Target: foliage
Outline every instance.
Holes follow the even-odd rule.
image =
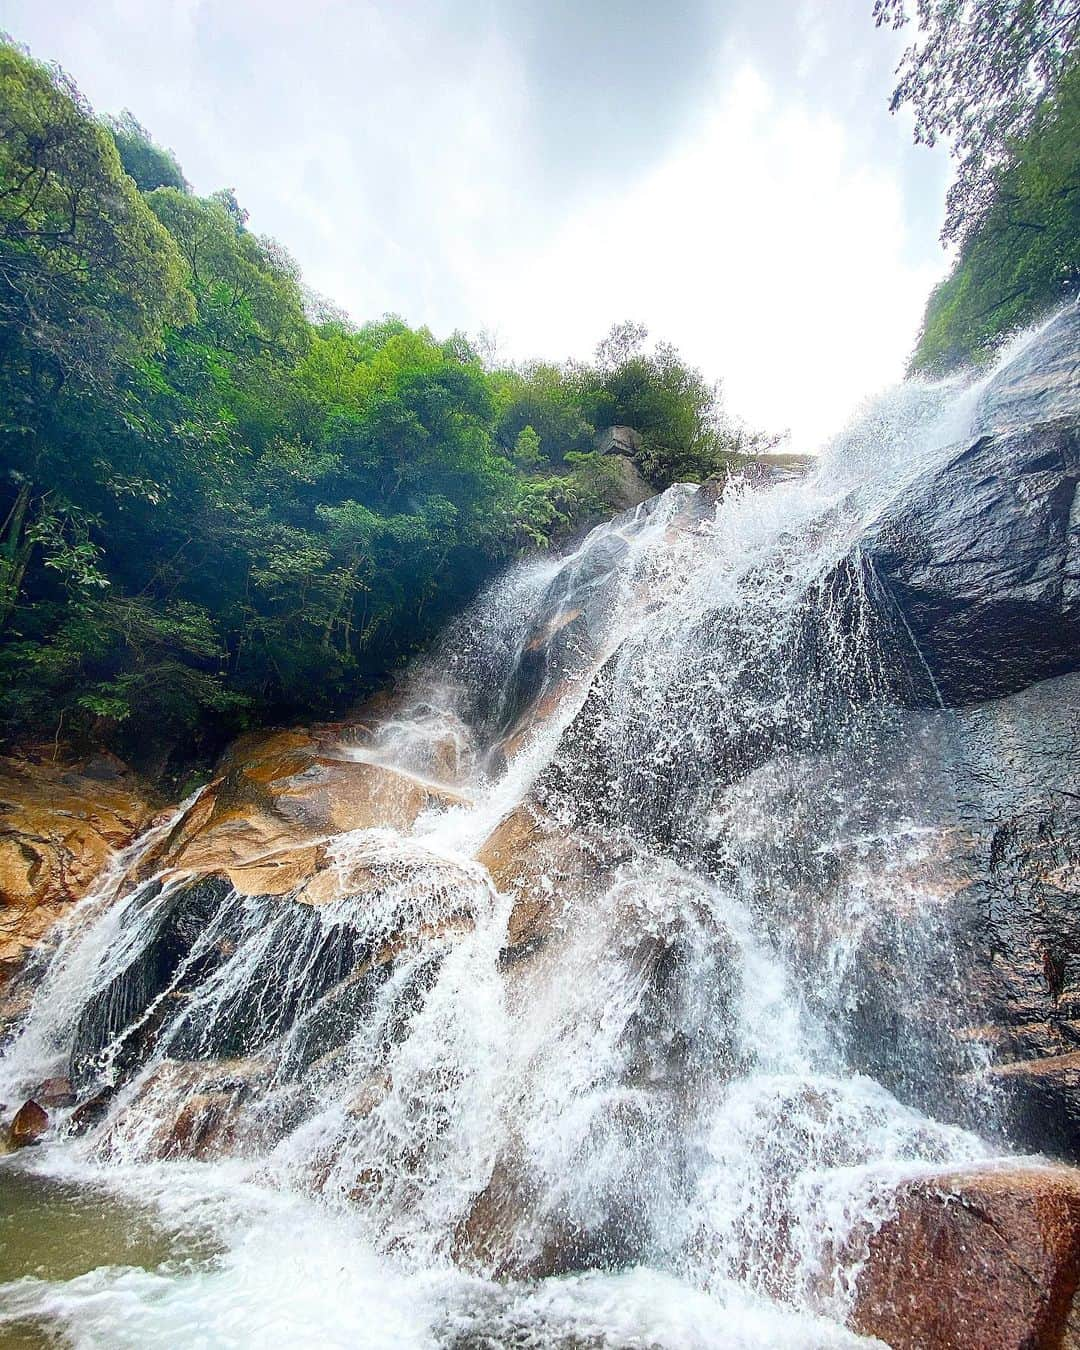
[[[189,187],[173,152],[157,145],[148,131],[137,120],[129,110],[125,110],[118,118],[108,119],[107,123],[117,147],[123,169],[143,192],[149,192],[159,187],[168,187],[187,192]]]
[[[918,370],[943,371],[991,352],[1002,336],[1034,320],[1039,314],[1075,294],[1080,283],[1080,64],[1074,64],[1059,86],[1056,96],[1043,104],[1026,136],[1010,145],[1010,159],[999,172],[985,217],[963,248],[952,271],[931,295],[912,366]]]
[[[941,138],[948,139],[959,165],[948,195],[942,242],[967,242],[982,223],[992,197],[997,172],[1011,157],[1010,147],[1030,133],[1045,98],[1051,96],[1073,61],[1080,32],[1080,9],[1075,0],[913,0],[918,37],[903,53],[891,102],[893,112],[909,103],[915,112],[915,141],[932,146]],[[909,22],[909,0],[875,0],[873,10],[877,24],[900,28]]]
[[[28,59],[10,45],[0,44],[0,293],[0,350],[3,356],[6,396],[16,405],[30,405],[50,396],[73,374],[95,385],[110,382],[117,362],[135,356],[159,339],[164,322],[181,320],[191,311],[177,248],[122,169],[112,137],[93,120],[70,80]]]
[[[149,764],[190,759],[241,725],[341,707],[373,687],[423,643],[511,556],[573,536],[612,508],[619,465],[595,450],[596,432],[616,420],[640,432],[639,466],[657,485],[714,471],[740,439],[724,428],[716,391],[665,345],[646,352],[644,331],[621,325],[602,345],[596,362],[488,370],[462,334],[442,341],[391,316],[359,327],[304,289],[296,264],[277,242],[254,235],[232,191],[193,196],[177,164],[128,113],[108,126],[97,121],[67,76],[0,42],[0,700],[7,738],[63,734],[106,743]]]

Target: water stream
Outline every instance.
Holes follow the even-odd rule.
[[[407,680],[393,709],[367,734],[347,737],[341,753],[449,790],[405,832],[386,827],[338,835],[328,846],[346,894],[321,906],[236,893],[224,880],[118,882],[158,835],[135,846],[76,912],[0,1065],[0,1101],[20,1102],[48,1076],[69,1073],[79,1090],[118,1085],[90,1131],[69,1137],[63,1112],[45,1145],[2,1164],[10,1197],[31,1183],[134,1208],[147,1239],[70,1260],[85,1208],[6,1201],[9,1226],[54,1227],[56,1251],[8,1268],[0,1294],[0,1336],[58,1336],[76,1346],[831,1347],[866,1344],[844,1328],[865,1246],[902,1180],[955,1164],[991,1165],[1001,1150],[959,979],[950,962],[948,922],[931,883],[934,815],[955,732],[902,625],[884,620],[871,573],[844,565],[888,502],[972,431],[982,385],[908,385],[871,405],[805,477],[732,483],[713,501],[685,485],[597,530],[567,557],[522,564],[493,585]],[[478,856],[507,817],[544,823],[546,844],[521,847],[538,934],[508,951],[523,894],[496,887]],[[222,1147],[200,1162],[165,1156],[179,1114],[211,1093],[232,1103]],[[924,681],[925,714],[900,713],[897,690]]]

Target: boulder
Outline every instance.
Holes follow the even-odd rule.
[[[918,1179],[897,1193],[895,1213],[869,1239],[865,1259],[857,1278],[851,1326],[861,1334],[879,1337],[895,1350],[1052,1350],[1070,1345],[1070,1316],[1080,1277],[1080,1173],[1070,1169],[1019,1166]]]
[[[1051,326],[988,385],[974,418],[975,437],[903,493],[859,545],[855,564],[865,569],[882,599],[883,618],[898,615],[931,679],[916,684],[917,700],[961,706],[1012,693],[1040,680],[1073,671],[1080,662],[1080,392],[1080,323],[1074,307]]]
[[[606,501],[613,510],[622,511],[633,508],[655,496],[655,488],[644,478],[634,462],[626,454],[610,454],[607,458],[607,465],[610,477],[605,486]]]
[[[615,454],[633,459],[642,449],[642,440],[640,435],[632,426],[609,426],[595,436],[595,447],[598,452],[605,455]]]
[[[103,1121],[115,1096],[115,1088],[106,1087],[80,1103],[72,1113],[67,1122],[67,1131],[69,1135],[78,1136],[88,1132]]]
[[[0,983],[10,979],[74,902],[82,898],[121,848],[129,844],[148,822],[158,804],[150,790],[131,770],[110,755],[73,763],[29,756],[0,760]]]
[[[164,1060],[143,1079],[134,1096],[113,1119],[104,1135],[94,1145],[99,1157],[129,1156],[134,1148],[140,1160],[182,1157],[204,1160],[224,1156],[242,1148],[243,1105],[264,1088],[272,1070],[268,1064],[257,1058],[198,1062]]]
[[[298,886],[319,867],[318,842],[346,831],[384,827],[407,830],[426,808],[458,804],[464,799],[453,791],[362,758],[340,742],[340,728],[315,728],[310,731],[279,731],[241,738],[221,761],[220,772],[154,847],[140,857],[135,881],[157,874],[223,872],[245,894],[282,894]]]
[[[30,1099],[21,1106],[11,1121],[8,1137],[12,1147],[19,1148],[37,1143],[48,1129],[49,1119],[47,1112],[37,1101]]]
[[[65,1077],[54,1077],[45,1080],[38,1088],[35,1094],[35,1099],[43,1106],[50,1109],[63,1109],[73,1107],[77,1104],[77,1097],[73,1090],[70,1080]]]

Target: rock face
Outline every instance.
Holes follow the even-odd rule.
[[[365,759],[342,744],[340,726],[262,733],[241,738],[222,761],[219,773],[165,835],[138,863],[138,880],[159,873],[222,873],[244,894],[285,894],[320,869],[319,842],[348,831],[383,826],[406,830],[427,807],[462,800],[450,791]]]
[[[861,559],[904,620],[934,683],[922,696],[954,707],[1008,694],[1037,681],[1077,669],[1080,657],[1080,378],[1076,378],[1080,318],[1074,308],[1062,315],[1040,340],[1037,353],[1010,366],[986,389],[976,423],[984,432],[930,475],[921,477],[860,546]]]
[[[858,1277],[852,1326],[861,1333],[878,1337],[897,1350],[1054,1350],[1076,1344],[1071,1311],[1080,1278],[1080,1173],[1063,1169],[1017,1168],[924,1179],[909,1184],[898,1193],[896,1214],[870,1238],[867,1257]]]
[[[627,426],[611,426],[598,433],[595,440],[596,450],[602,454],[615,454],[632,458],[641,452],[642,444],[640,435],[634,428]]]
[[[908,489],[861,542],[848,567],[862,570],[882,625],[897,634],[897,698],[910,706],[935,708],[925,725],[937,754],[938,801],[928,814],[936,838],[935,885],[947,899],[942,911],[949,950],[956,949],[965,986],[982,1022],[968,1032],[986,1047],[1003,1129],[1018,1144],[1080,1161],[1080,793],[1080,366],[1080,311],[1072,306],[986,386],[973,416],[975,437]],[[880,990],[868,1000],[879,1005],[867,1023],[867,1040],[888,1038],[890,996]]]
[[[607,490],[607,498],[614,510],[624,510],[633,508],[647,501],[656,495],[653,486],[647,482],[632,459],[623,454],[611,454],[608,458],[612,480]]]
[[[73,902],[82,898],[119,850],[131,842],[148,822],[157,804],[149,788],[118,760],[105,756],[73,765],[26,758],[0,760],[0,983],[11,976]]]
[[[1037,684],[1010,698],[961,710],[956,716],[958,829],[953,835],[953,869],[967,881],[960,895],[959,944],[972,995],[986,1018],[980,1034],[991,1055],[991,1075],[1001,1093],[1007,1127],[1020,1144],[1080,1160],[1080,797],[1076,792],[1080,762],[1080,673]]]

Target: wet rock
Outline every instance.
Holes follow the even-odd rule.
[[[97,1082],[105,1051],[112,1068],[123,1076],[143,1064],[152,1052],[160,1032],[174,1014],[186,988],[193,987],[229,955],[222,942],[204,943],[198,961],[190,960],[194,948],[233,891],[227,879],[211,875],[165,893],[157,882],[142,892],[130,920],[146,924],[146,937],[126,966],[86,1000],[75,1029],[69,1075],[80,1092]]]
[[[998,434],[1076,414],[1080,406],[1080,310],[1074,305],[1066,309],[1014,358],[984,392],[975,413],[975,431],[980,434]]]
[[[70,1080],[65,1077],[54,1077],[46,1080],[42,1083],[35,1094],[35,1098],[45,1107],[51,1109],[63,1109],[75,1106],[77,1102],[77,1097],[73,1090]]]
[[[1080,422],[1045,426],[976,441],[928,480],[922,480],[863,547],[867,565],[903,618],[933,680],[931,695],[950,705],[963,705],[1011,693],[1037,681],[1074,670],[1080,651],[1080,542],[1075,503],[1080,473]]]
[[[9,1129],[9,1142],[16,1149],[37,1143],[47,1131],[49,1124],[49,1117],[44,1108],[36,1101],[32,1099],[23,1104],[12,1119]]]
[[[573,832],[552,819],[535,800],[526,799],[499,823],[477,854],[477,861],[486,868],[496,889],[514,899],[508,926],[506,957],[513,959],[537,948],[557,929],[560,913],[569,902],[580,901],[605,880],[614,866],[628,855],[628,850],[612,841]]]
[[[67,1131],[70,1135],[77,1136],[87,1133],[103,1121],[115,1096],[115,1088],[107,1087],[80,1103],[73,1112],[67,1123]]]
[[[211,1159],[241,1150],[244,1125],[243,1107],[264,1087],[272,1069],[262,1060],[250,1058],[204,1062],[163,1061],[143,1079],[136,1094],[112,1122],[107,1133],[95,1145],[99,1157],[130,1156],[133,1149],[140,1160],[179,1158]]]
[[[627,585],[632,579],[627,566],[637,538],[649,525],[664,498],[655,496],[613,518],[609,526],[593,532],[569,555],[536,604],[536,619],[492,684],[502,692],[494,706],[476,708],[477,717],[493,740],[518,736],[532,721],[532,712],[558,688],[569,689],[573,682],[589,676],[605,659],[614,617],[630,603],[649,603],[649,595],[627,596]],[[688,486],[672,490],[680,507],[669,528],[676,533],[696,522],[689,508],[695,491]]]
[[[120,761],[104,754],[92,760],[68,763],[30,757],[0,760],[0,983],[16,973],[73,903],[82,898],[110,861],[145,827],[157,804],[149,788]]]
[[[962,710],[952,720],[956,758],[946,767],[955,787],[958,830],[950,836],[952,855],[943,866],[967,879],[956,897],[956,943],[969,1001],[983,1021],[975,1032],[989,1051],[991,1082],[999,1094],[1006,1126],[1020,1145],[1080,1158],[1080,1085],[1073,1057],[1080,1051],[1080,799],[1074,790],[1080,778],[1080,673],[1037,684],[1005,700]]]
[[[223,759],[220,772],[162,840],[139,861],[138,880],[160,872],[221,872],[235,877],[237,888],[248,894],[283,893],[293,888],[318,865],[317,842],[342,832],[383,826],[403,830],[409,828],[424,809],[460,803],[458,794],[381,765],[358,759],[340,741],[340,727],[307,731],[276,732],[242,738]]]
[[[879,1337],[897,1350],[1049,1350],[1066,1345],[1070,1313],[1080,1280],[1080,1173],[1067,1169],[1017,1167],[928,1178],[910,1183],[898,1193],[896,1213],[870,1238],[865,1261],[858,1276],[851,1326],[861,1333]]]
[[[909,659],[926,664],[933,686],[920,692],[924,700],[960,706],[1012,693],[1038,681],[1073,671],[1080,661],[1080,378],[1080,323],[1074,309],[1064,314],[987,388],[976,420],[976,440],[958,449],[939,469],[921,477],[889,510],[860,546],[857,561],[882,590],[882,617],[898,611],[918,651]]]

